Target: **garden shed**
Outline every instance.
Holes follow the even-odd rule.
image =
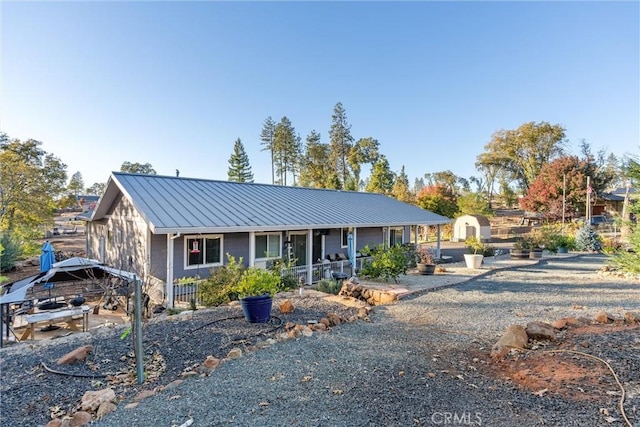
[[[489,220],[485,216],[479,215],[464,215],[458,218],[457,218],[454,224],[453,236],[452,241],[457,242],[464,241],[469,237],[474,236],[482,241],[491,241],[491,228]]]

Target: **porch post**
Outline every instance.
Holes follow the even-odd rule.
[[[166,285],[167,307],[172,309],[174,306],[174,296],[173,279],[174,281],[173,272],[174,246],[174,235],[170,234],[167,234],[167,249],[166,272]]]
[[[249,253],[248,266],[250,267],[254,266],[255,262],[255,233],[256,232],[253,231],[249,232]]]
[[[436,258],[441,258],[441,248],[440,243],[441,245],[441,231],[440,224],[437,224],[437,235],[436,254]]]
[[[311,285],[313,282],[313,265],[315,261],[313,259],[313,230],[308,228],[306,238],[307,238],[306,247],[307,251],[306,253],[307,263],[306,268],[307,266],[307,284]]]

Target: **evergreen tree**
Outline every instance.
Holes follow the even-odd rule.
[[[405,172],[405,168],[403,164],[400,172],[397,176],[393,185],[392,192],[392,196],[396,199],[403,202],[410,203],[414,200],[414,197],[410,190],[409,185],[409,181],[408,177]]]
[[[353,138],[350,132],[351,126],[348,124],[345,110],[340,102],[335,105],[332,117],[332,124],[329,132],[330,142],[330,161],[333,168],[336,172],[340,181],[340,188],[345,188],[350,176],[348,161],[349,154],[353,144]]]
[[[156,175],[157,173],[153,167],[150,163],[141,164],[136,162],[137,163],[132,163],[126,160],[121,166],[120,171],[127,173],[149,175]]]
[[[67,189],[75,196],[76,200],[78,195],[84,188],[84,184],[82,176],[82,174],[78,171],[73,174],[67,187]]]
[[[272,183],[273,185],[275,182],[275,164],[274,151],[273,147],[275,136],[275,130],[276,124],[270,116],[263,122],[263,128],[260,135],[261,143],[264,147],[261,151],[269,151],[271,156],[271,161]]]
[[[295,133],[295,129],[288,118],[285,115],[275,127],[273,147],[276,169],[276,174],[279,178],[275,182],[283,185],[287,185],[287,173],[293,174],[295,181],[295,173],[297,169],[297,165],[301,156],[300,137]]]
[[[378,161],[374,164],[368,184],[366,188],[367,192],[381,193],[386,195],[391,194],[394,182],[394,174],[390,169],[386,156],[381,155]]]
[[[248,157],[239,137],[235,142],[233,152],[229,159],[228,180],[236,182],[253,182],[254,180]]]

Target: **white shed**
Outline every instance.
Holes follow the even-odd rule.
[[[491,227],[488,218],[481,215],[464,215],[458,218],[457,218],[454,224],[453,235],[452,241],[457,242],[464,241],[469,237],[474,236],[484,242],[491,240]]]

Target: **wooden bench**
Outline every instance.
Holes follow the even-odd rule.
[[[55,319],[63,319],[71,330],[75,331],[79,330],[72,316],[82,315],[82,329],[85,333],[88,329],[88,315],[92,308],[87,305],[81,305],[83,306],[66,309],[48,311],[44,311],[32,314],[26,315],[27,328],[20,338],[21,341],[28,339],[30,335],[33,341],[35,338],[35,324],[46,321],[51,321]]]

